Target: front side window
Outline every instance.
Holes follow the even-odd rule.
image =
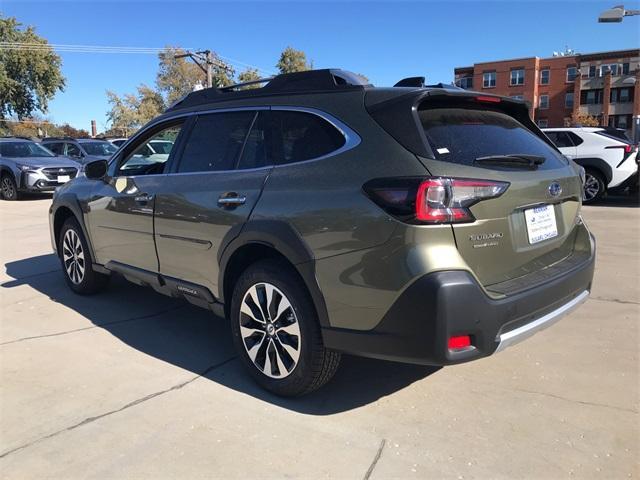
[[[166,163],[169,159],[174,146],[182,127],[182,122],[156,130],[148,136],[146,136],[136,142],[125,156],[120,164],[117,175],[125,175],[130,176],[154,174],[160,174],[164,172]],[[159,153],[150,146],[155,142],[161,142],[171,146]]]
[[[568,67],[566,71],[566,78],[567,82],[573,82],[577,76],[577,68],[575,67]]]
[[[553,131],[549,132],[545,132],[551,141],[559,148],[565,148],[574,146],[567,132],[559,131]]]
[[[271,114],[278,136],[278,141],[273,143],[278,150],[279,164],[288,164],[323,157],[341,148],[346,142],[344,135],[326,120],[317,115],[311,113],[295,111],[282,111],[274,110]]]
[[[234,170],[250,128],[256,115],[256,111],[241,111],[216,113],[198,116],[187,141],[177,171],[183,173],[190,172],[206,172]]]
[[[510,79],[510,85],[523,85],[524,83],[524,79],[525,73],[524,69],[513,69],[515,70],[511,70]]]
[[[549,107],[549,96],[545,94],[546,95],[540,95],[539,100],[539,108],[542,109],[548,109]]]
[[[540,83],[541,85],[545,85],[549,84],[550,80],[550,69],[543,69],[542,71],[541,69],[540,79]]]
[[[573,108],[574,102],[574,93],[572,92],[568,92],[566,93],[565,94],[565,108]]]
[[[21,142],[0,142],[0,156],[14,158],[37,157],[43,157],[48,158],[56,156],[47,149],[34,142],[26,141]]]
[[[495,87],[496,85],[496,72],[487,72],[483,74],[483,88],[488,88]]]

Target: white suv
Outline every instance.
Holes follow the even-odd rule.
[[[638,170],[637,157],[639,147],[607,133],[606,129],[599,127],[576,127],[574,128],[553,128],[543,129],[544,133],[550,138],[563,154],[585,168],[584,196],[583,201],[587,203],[598,200],[610,189],[634,184]]]

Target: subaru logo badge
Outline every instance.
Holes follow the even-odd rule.
[[[562,193],[562,189],[561,185],[557,182],[554,182],[549,185],[548,189],[549,193],[552,197],[556,197],[560,195]]]

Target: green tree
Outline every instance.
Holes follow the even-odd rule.
[[[196,85],[206,86],[206,73],[188,57],[174,58],[178,55],[185,54],[184,50],[173,47],[168,47],[159,54],[159,69],[157,74],[156,83],[157,90],[163,95],[167,104],[170,105],[192,91]],[[212,70],[213,84],[220,87],[232,84],[235,73],[233,68],[221,60],[217,55],[212,53],[214,63]]]
[[[302,51],[293,48],[289,46],[284,49],[276,66],[281,74],[297,72],[313,69],[313,64],[307,62],[306,54]]]
[[[120,96],[111,91],[107,91],[108,102],[111,106],[107,114],[107,118],[111,123],[111,129],[121,131],[127,136],[160,114],[165,108],[164,100],[161,94],[147,85],[140,85],[137,90],[137,94],[127,94]]]
[[[61,73],[61,59],[51,48],[43,47],[32,49],[12,49],[0,48],[0,119],[14,114],[19,119],[31,116],[36,111],[47,112],[48,102],[53,98],[57,91],[63,91],[65,84],[65,80]],[[25,28],[13,17],[0,17],[0,42],[12,44],[30,43],[48,46],[48,41],[37,35],[31,26]]]
[[[238,81],[241,83],[249,82],[258,80],[261,78],[259,74],[257,69],[249,68],[242,72],[238,76]],[[244,88],[259,88],[261,84],[253,84],[255,85],[250,85]]]
[[[67,123],[64,124],[57,127],[62,133],[62,135],[71,137],[76,138],[89,138],[90,136],[89,132],[84,129],[77,129],[73,127]]]

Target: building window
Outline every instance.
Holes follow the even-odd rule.
[[[493,72],[487,72],[483,74],[483,88],[488,88],[495,87],[496,85],[496,73],[495,71]]]
[[[581,98],[580,103],[583,105],[588,104],[586,105],[599,104],[603,103],[603,89],[593,89],[591,90],[583,90],[581,93]]]
[[[621,103],[627,103],[631,101],[630,96],[630,92],[628,88],[623,88],[618,90],[618,102]]]
[[[569,82],[573,82],[577,76],[578,72],[576,67],[568,67],[566,71],[566,81]]]
[[[548,109],[549,107],[549,96],[547,95],[540,95],[539,100],[539,108],[542,109]]]
[[[540,84],[542,85],[546,85],[550,83],[550,69],[542,69],[540,73]]]
[[[627,129],[629,124],[627,120],[628,120],[628,116],[626,115],[621,115],[617,116],[617,128],[626,129]]]
[[[595,65],[591,65],[589,68],[589,74],[588,74],[590,78],[596,77],[596,67]]]
[[[524,85],[525,70],[523,69],[512,69],[510,73],[510,85]]]
[[[611,72],[612,76],[616,76],[620,74],[621,69],[618,64],[604,64],[600,66],[599,75],[599,76],[603,77],[609,71]]]
[[[523,95],[519,94],[521,95],[511,95],[510,98],[517,100],[522,100],[524,99]]]
[[[565,93],[565,108],[571,108],[572,110],[574,103],[574,93],[572,92],[569,92]]]
[[[472,89],[473,87],[473,79],[472,75],[467,77],[463,77],[458,80],[458,84],[461,88],[466,89]]]
[[[629,73],[629,66],[630,66],[629,62],[626,62],[622,64],[622,74],[624,75],[628,75]]]
[[[538,127],[541,128],[547,128],[548,126],[548,120],[546,119],[539,119],[537,122]]]

